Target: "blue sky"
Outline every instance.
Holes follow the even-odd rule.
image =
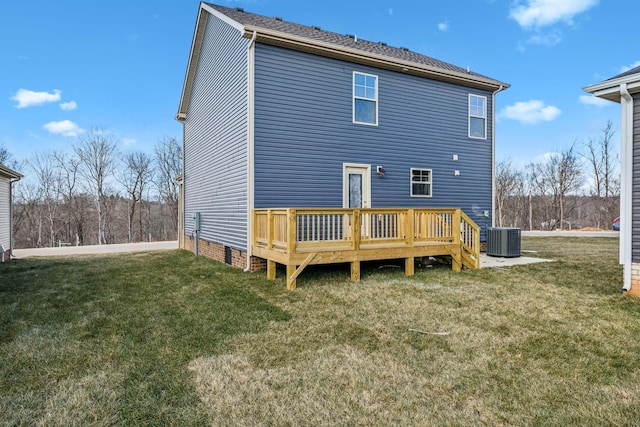
[[[497,97],[496,158],[513,160],[519,166],[589,138],[598,138],[608,119],[619,129],[619,105],[611,102],[599,103],[581,90],[584,86],[602,81],[640,63],[640,52],[633,48],[631,18],[639,15],[640,3],[635,0],[471,0],[445,1],[423,0],[308,0],[217,0],[218,4],[243,7],[247,11],[284,19],[366,39],[404,47],[466,68],[513,85]],[[120,144],[120,151],[139,150],[151,153],[156,142],[163,137],[181,138],[181,125],[173,119],[178,106],[199,4],[196,0],[112,0],[104,2],[51,1],[3,2],[0,8],[0,68],[0,143],[18,160],[28,159],[33,153],[68,149],[84,132],[96,127],[109,131]]]

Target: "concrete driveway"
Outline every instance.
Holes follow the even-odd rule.
[[[123,244],[95,245],[45,248],[21,249],[14,249],[13,253],[15,258],[23,258],[41,256],[58,256],[90,254],[124,253],[131,252],[137,252],[159,250],[169,250],[178,248],[178,241],[164,241],[162,242],[150,242]]]

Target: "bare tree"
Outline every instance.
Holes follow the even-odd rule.
[[[132,152],[124,155],[122,159],[124,170],[119,181],[122,183],[129,197],[128,226],[128,239],[130,243],[134,240],[133,232],[133,224],[137,206],[142,202],[144,193],[152,179],[154,170],[153,165],[153,159],[147,154],[143,152]],[[139,240],[144,241],[142,206],[140,206],[139,213]]]
[[[57,222],[61,204],[61,199],[62,180],[53,155],[41,153],[36,153],[32,159],[27,162],[34,173],[40,202],[44,208],[44,213],[47,224],[48,232],[48,246],[52,247],[56,246]],[[38,246],[42,245],[40,232]]]
[[[517,190],[523,186],[523,177],[522,173],[514,169],[510,160],[496,162],[495,187],[498,226],[502,227],[506,224],[507,208],[508,201],[516,196]],[[513,208],[511,214],[515,213]]]
[[[531,164],[528,171],[531,183],[539,195],[544,206],[544,219],[541,223],[543,227],[548,228],[563,227],[567,210],[567,196],[578,191],[582,183],[582,173],[580,160],[575,150],[574,144],[570,148],[559,153],[551,153],[545,161]]]
[[[620,190],[620,184],[618,168],[619,159],[615,152],[612,138],[615,132],[611,121],[609,120],[602,131],[602,135],[600,139],[590,138],[584,145],[583,157],[585,158],[588,165],[588,174],[592,180],[591,189],[591,194],[595,200],[595,208],[593,212],[594,220],[596,227],[600,228],[603,224],[603,217],[609,220],[614,216],[612,212],[618,198]]]
[[[60,173],[61,183],[61,190],[63,197],[66,214],[65,226],[66,230],[66,240],[70,243],[80,244],[84,239],[83,233],[85,218],[87,215],[86,203],[82,201],[87,198],[80,196],[78,190],[79,172],[81,163],[78,157],[73,153],[69,154],[64,152],[54,152],[53,155]]]
[[[109,178],[114,174],[117,156],[117,145],[113,138],[108,132],[95,128],[90,131],[87,136],[80,137],[78,144],[73,146],[74,151],[81,162],[81,167],[80,172],[84,179],[90,191],[97,198],[95,199],[98,222],[98,244],[106,243],[105,229],[108,218],[108,210],[110,205],[108,200],[109,190]]]
[[[6,148],[2,147],[0,147],[0,164],[2,164],[7,165],[7,164],[11,157],[10,154]]]
[[[155,147],[155,155],[157,168],[156,179],[156,184],[158,188],[161,199],[167,206],[172,229],[177,232],[178,218],[178,205],[179,189],[175,179],[182,173],[182,149],[176,138],[164,138],[157,143]]]

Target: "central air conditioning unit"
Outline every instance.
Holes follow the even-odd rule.
[[[521,232],[519,228],[488,227],[487,230],[487,255],[498,257],[519,257],[521,253]]]

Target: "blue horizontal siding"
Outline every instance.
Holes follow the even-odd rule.
[[[247,142],[247,39],[242,38],[240,32],[211,15],[207,24],[184,127],[184,176],[185,232],[191,235],[194,231],[193,215],[198,211],[201,215],[201,239],[245,250],[247,238]]]
[[[491,93],[480,90],[379,69],[261,44],[256,44],[255,117],[255,207],[341,207],[343,163],[371,164],[371,185],[372,207],[460,207],[482,226],[488,225],[483,212],[492,210],[492,190]],[[352,124],[352,71],[378,75],[379,126]],[[468,94],[487,96],[487,140],[481,140],[468,137]],[[410,198],[410,168],[433,169],[433,198]],[[383,165],[386,175],[379,178],[375,172],[375,165]],[[454,153],[460,157],[458,161],[452,161]],[[454,170],[460,170],[460,176],[454,176]]]

